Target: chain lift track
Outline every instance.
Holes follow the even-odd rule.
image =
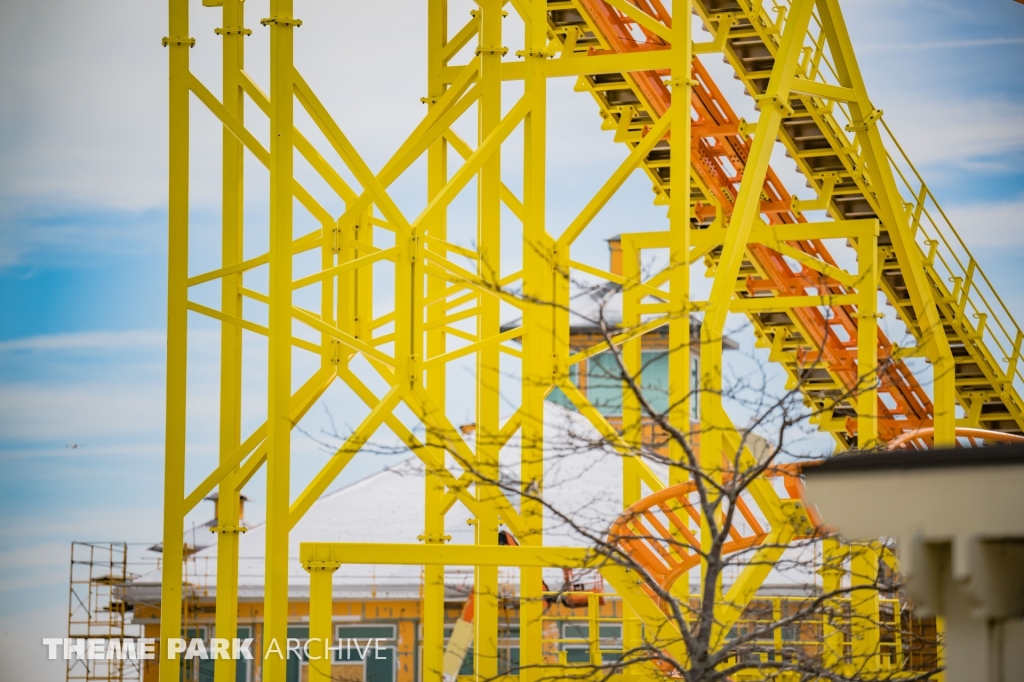
[[[760,212],[771,225],[807,222],[800,210],[828,209],[830,215],[846,220],[879,218],[866,164],[836,116],[837,102],[797,92],[791,96],[779,136],[797,167],[820,196],[816,201],[796,201],[769,168],[764,185]],[[856,444],[856,409],[845,397],[861,380],[856,364],[857,316],[853,307],[832,305],[828,318],[817,307],[749,314],[762,345],[771,348],[771,359],[782,364],[822,417],[821,427],[834,433],[842,448]],[[941,280],[938,269],[929,266],[928,279],[955,362],[957,400],[967,417],[965,425],[1020,434],[1024,425],[1024,411],[1014,383],[1020,333],[1015,324],[993,352],[984,342],[985,313],[978,304],[971,323],[967,307],[972,279],[984,277],[970,256],[968,267],[955,278],[952,292]],[[694,228],[721,227],[715,217],[730,217],[751,145],[751,126],[737,117],[697,57],[693,67],[692,187]],[[743,2],[695,2],[695,7],[751,96],[764,94],[778,48],[778,26]],[[635,147],[646,130],[668,110],[672,99],[664,70],[581,76],[576,89],[590,92],[599,106],[604,128],[616,131],[616,140]],[[630,29],[638,24],[633,18],[601,0],[548,2],[551,30],[575,53],[600,54],[669,49],[670,43],[641,24],[642,41]],[[879,388],[879,436],[886,441],[933,423],[932,402],[882,331],[878,330],[879,362],[885,365]],[[736,285],[737,296],[798,295],[823,285],[822,275],[806,267],[795,271],[780,253],[759,245],[751,245]],[[883,222],[879,243],[882,291],[920,345],[926,339],[908,293],[908,287]],[[657,203],[667,204],[671,189],[670,146],[667,140],[658,143],[641,164],[653,184]],[[802,65],[805,78],[813,81],[823,69],[823,32],[813,38]],[[671,19],[658,0],[639,0],[634,8],[670,29]],[[821,238],[788,244],[793,248],[835,266]],[[925,185],[907,211],[919,224],[928,194]],[[915,256],[933,265],[937,242],[926,238]],[[825,291],[835,296],[845,291],[840,282],[825,280]],[[720,248],[706,256],[712,272]]]
[[[542,503],[528,495],[512,500],[495,484],[502,447],[517,437],[519,473],[528,489],[545,491],[545,400],[556,387],[621,455],[621,541],[658,583],[685,594],[707,532],[690,501],[691,485],[682,466],[662,477],[637,455],[643,417],[636,395],[623,391],[622,430],[615,429],[570,379],[572,366],[608,347],[570,348],[570,271],[622,285],[623,318],[613,341],[639,379],[642,335],[667,327],[670,422],[689,430],[692,401],[699,401],[701,465],[712,479],[757,465],[721,404],[722,337],[728,313],[745,313],[771,360],[781,364],[840,448],[915,447],[1016,438],[1024,433],[1022,333],[869,99],[837,0],[672,0],[671,12],[658,0],[478,0],[470,17],[455,17],[445,0],[427,0],[427,113],[380,170],[372,171],[295,63],[295,42],[316,32],[300,30],[293,0],[270,0],[269,17],[246,20],[243,0],[203,0],[201,12],[218,12],[223,21],[212,36],[193,36],[189,20],[195,0],[169,0],[169,213],[167,400],[161,617],[162,642],[182,634],[184,521],[191,510],[214,490],[219,494],[215,632],[238,632],[240,493],[263,468],[266,511],[261,642],[266,652],[285,643],[290,620],[305,606],[294,601],[294,546],[309,577],[310,654],[332,634],[334,572],[343,564],[422,565],[422,679],[439,682],[444,664],[445,566],[475,566],[472,627],[475,675],[498,676],[499,566],[519,568],[520,682],[558,677],[545,653],[542,568],[597,570],[622,606],[622,647],[651,641],[682,662],[688,656],[651,588],[623,566],[600,562],[586,549],[550,545]],[[425,466],[423,524],[418,543],[302,542],[300,521],[378,430],[391,430]],[[630,153],[568,226],[547,224],[547,85],[551,78],[570,78],[598,104],[602,124]],[[728,549],[752,552],[716,609],[715,645],[722,644],[792,540],[811,535],[820,522],[804,503],[797,472],[782,469],[754,480],[737,509],[750,531],[736,532]],[[572,259],[573,244],[637,167],[652,181],[656,204],[668,207],[668,223],[621,234],[622,272],[611,273]],[[189,323],[200,317],[220,326],[218,464],[186,479],[189,414]],[[293,497],[292,430],[335,383],[367,409],[346,442]],[[198,273],[190,262],[190,157],[213,154],[222,161],[222,236],[216,269]],[[266,253],[245,253],[245,167],[250,156],[269,170],[269,236]],[[475,406],[476,435],[469,440],[447,412],[449,369],[475,358]],[[723,55],[756,105],[757,121],[741,120],[696,55]],[[823,542],[824,560],[870,576],[892,553]],[[416,216],[393,200],[389,188],[421,158],[426,158],[426,199]],[[808,201],[795,198],[768,163],[778,138],[816,196]],[[222,49],[222,91],[214,94],[190,69],[190,54],[213,44]],[[877,328],[879,291],[909,330],[916,345],[900,349]],[[266,387],[266,421],[252,432],[243,429],[242,385]],[[521,268],[503,273],[502,228],[513,214],[522,227]],[[856,664],[880,671],[879,628],[855,636],[850,653]],[[245,70],[246,41],[270,40],[267,90]],[[445,527],[447,512],[458,503],[472,514],[475,542],[453,545]],[[192,116],[212,116],[223,129],[223,142],[211,151],[190,138]],[[691,314],[701,313],[700,392],[690,396]],[[713,282],[707,302],[690,297],[690,267],[702,260]],[[586,594],[593,661],[600,663],[597,592]],[[267,362],[256,368],[243,351],[243,334],[266,338]],[[448,215],[451,202],[472,191],[477,208],[475,224]],[[648,277],[639,267],[643,249],[668,250],[668,266]],[[286,661],[270,654],[260,664],[262,681],[286,682]],[[178,682],[181,660],[160,652],[159,679]],[[515,145],[523,175],[503,174],[501,150]],[[866,622],[879,623],[878,595],[851,609]],[[235,681],[234,661],[215,660],[214,682]],[[296,236],[296,210],[311,214],[318,227]],[[476,140],[463,140],[452,124],[476,118]],[[521,402],[509,418],[501,410],[511,381]],[[295,173],[300,162],[325,181],[306,187]],[[331,670],[310,665],[309,682],[327,682]],[[842,571],[822,571],[825,589],[838,588]],[[523,50],[508,54],[512,29],[522,31]],[[501,358],[519,363],[520,379],[501,371]],[[857,255],[852,266],[837,254],[836,239]],[[476,229],[473,248],[458,244],[466,226]],[[503,81],[522,81],[522,94],[510,99]],[[512,307],[522,316],[518,327],[501,326]],[[250,128],[269,122],[269,147]],[[824,638],[842,650],[842,631],[834,627]],[[692,41],[697,22],[711,35],[705,43]],[[503,527],[520,546],[498,546]],[[667,456],[682,462],[682,447],[670,443]]]

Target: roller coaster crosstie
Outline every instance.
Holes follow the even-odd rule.
[[[239,491],[265,466],[266,540],[262,642],[287,640],[290,614],[288,558],[296,524],[379,430],[392,432],[423,462],[425,499],[419,545],[303,543],[300,558],[309,573],[309,639],[332,638],[332,574],[342,563],[424,565],[421,611],[423,679],[439,680],[445,667],[445,565],[476,566],[472,624],[478,678],[497,677],[497,633],[499,565],[519,568],[519,678],[551,679],[544,642],[544,567],[593,569],[584,551],[550,543],[539,499],[507,495],[493,482],[503,446],[517,438],[522,480],[541,491],[545,481],[545,402],[555,388],[621,455],[623,516],[617,527],[617,543],[666,589],[700,562],[699,516],[682,468],[663,475],[636,456],[644,418],[638,396],[623,390],[621,423],[612,423],[572,378],[580,362],[609,347],[603,340],[583,350],[570,342],[572,279],[581,276],[620,287],[622,307],[614,338],[628,373],[639,376],[645,335],[667,338],[669,421],[687,434],[697,413],[701,453],[739,453],[753,463],[722,402],[723,339],[728,315],[744,314],[771,362],[779,364],[838,449],[927,448],[1024,436],[1020,329],[892,133],[866,87],[838,0],[585,0],[478,0],[469,16],[441,0],[427,0],[425,116],[376,172],[294,63],[295,43],[306,39],[293,0],[270,0],[269,17],[245,17],[243,0],[203,0],[201,11],[223,15],[214,40],[223,46],[222,92],[213,92],[190,69],[192,2],[169,0],[169,271],[164,552],[161,627],[165,641],[182,631],[184,518],[201,500],[218,491],[216,630],[234,633],[238,627]],[[578,124],[599,127],[625,147],[624,159],[568,224],[551,224],[546,191],[548,89],[550,79],[569,79],[595,106]],[[798,471],[779,468],[753,485],[749,533],[737,535],[729,551],[758,547],[758,565],[747,566],[732,584],[720,626],[728,633],[790,541],[813,534],[820,520],[804,502]],[[190,489],[185,478],[189,320],[211,318],[220,326],[219,464]],[[332,386],[366,405],[366,416],[296,498],[290,493],[292,431]],[[621,266],[607,271],[576,259],[593,221],[632,175],[645,174],[667,219],[621,230]],[[221,158],[223,185],[220,267],[199,273],[189,263],[189,171],[198,157]],[[269,236],[264,253],[243,255],[244,160],[262,163],[269,176]],[[654,589],[613,565],[598,580],[649,633],[672,628]],[[446,411],[450,367],[473,358],[475,411],[475,432],[469,437]],[[756,106],[750,121],[739,117],[701,60],[724,59]],[[425,162],[426,204],[412,214],[388,193]],[[243,431],[242,381],[266,386],[266,421],[252,432]],[[814,198],[797,199],[769,163],[777,143],[784,147]],[[445,514],[458,503],[474,517],[476,544],[447,542]],[[217,149],[190,148],[190,116],[213,116],[224,132]],[[269,40],[269,82],[261,85],[244,70],[246,40]],[[476,206],[472,236],[464,242],[449,207],[469,193]],[[691,316],[700,316],[699,391],[691,396]],[[886,311],[906,327],[911,343],[897,347],[879,326]],[[265,339],[269,362],[243,357],[243,332]],[[712,285],[706,301],[691,296],[691,274],[703,263]],[[285,682],[287,661],[268,656],[261,679]],[[521,263],[502,256],[503,231],[522,239]],[[178,681],[180,660],[162,655],[159,679]],[[216,681],[235,680],[234,662],[215,662]],[[295,171],[300,162],[323,180],[305,187]],[[658,272],[640,266],[654,252],[666,255]],[[597,587],[574,600],[598,610]],[[248,127],[269,125],[269,147]],[[682,461],[682,446],[670,442],[667,457]],[[498,545],[503,531],[518,539],[519,547]],[[219,286],[220,296],[198,299],[203,287]],[[330,673],[309,667],[309,680],[327,680]],[[672,549],[670,538],[683,538],[693,551]],[[519,402],[511,417],[503,412],[509,394]],[[523,165],[511,173],[501,151]],[[456,133],[475,125],[471,140]],[[316,229],[299,233],[311,216]]]

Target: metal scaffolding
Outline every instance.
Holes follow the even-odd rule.
[[[585,551],[547,545],[540,503],[525,496],[517,506],[494,484],[500,447],[518,432],[524,484],[544,490],[543,401],[556,386],[621,454],[624,505],[687,483],[676,468],[666,481],[633,454],[642,432],[638,399],[624,390],[622,431],[613,427],[570,380],[570,368],[608,345],[577,351],[568,345],[570,273],[579,272],[623,286],[623,321],[617,337],[629,372],[640,374],[642,334],[668,327],[670,420],[689,430],[690,315],[703,314],[700,343],[700,449],[707,454],[739,448],[737,433],[721,403],[722,340],[728,313],[747,314],[763,347],[796,379],[839,448],[869,447],[930,428],[917,442],[951,445],[958,425],[1019,434],[1024,426],[1018,362],[1023,335],[894,140],[865,87],[837,0],[673,0],[669,11],[657,0],[479,0],[468,21],[451,16],[445,0],[428,0],[426,115],[380,170],[373,172],[294,64],[297,19],[292,0],[270,0],[270,16],[259,21],[270,42],[270,89],[265,92],[243,69],[248,29],[241,0],[203,0],[222,14],[223,78],[219,97],[190,72],[189,1],[169,0],[169,257],[166,452],[161,637],[181,634],[183,518],[205,496],[218,489],[216,632],[237,631],[238,493],[260,467],[267,466],[264,647],[288,637],[288,544],[292,528],[380,427],[391,430],[425,463],[425,523],[419,545],[303,544],[302,559],[311,574],[310,637],[331,637],[331,576],[341,562],[423,564],[423,668],[425,679],[440,679],[444,637],[444,565],[475,565],[475,675],[498,675],[498,565],[520,567],[520,680],[544,677],[541,568],[594,565]],[[572,77],[597,103],[602,125],[630,152],[569,226],[546,224],[547,81]],[[188,323],[193,315],[220,321],[220,464],[193,490],[185,489]],[[217,269],[196,273],[189,266],[190,110],[196,101],[223,126],[221,262]],[[291,430],[334,382],[364,401],[370,412],[296,499],[290,498]],[[669,208],[665,225],[622,235],[621,275],[573,260],[573,249],[595,217],[638,168],[652,180],[656,202]],[[756,501],[769,524],[762,547],[734,584],[718,615],[720,640],[740,616],[788,542],[814,528],[805,507],[762,481]],[[255,258],[242,257],[243,158],[249,153],[269,170],[270,247]],[[251,433],[242,433],[243,331],[267,338],[267,421]],[[445,411],[448,365],[475,356],[476,435],[470,445]],[[603,576],[649,633],[676,627],[622,566],[601,566]],[[739,119],[698,59],[704,54],[723,54],[758,105],[757,121]],[[421,157],[426,157],[428,202],[415,217],[400,210],[388,190]],[[476,191],[475,248],[449,242],[447,208],[466,191]],[[778,138],[818,196],[798,202],[783,186],[768,163]],[[466,505],[477,519],[475,546],[446,544],[445,513],[455,502]],[[896,348],[877,327],[879,289],[917,340],[914,348]],[[296,150],[346,206],[335,216],[295,176]],[[520,406],[505,422],[499,416],[503,355],[521,364]],[[359,184],[349,185],[294,123],[298,104]],[[500,236],[510,213],[522,225],[522,266],[503,272]],[[242,114],[248,100],[270,121],[269,149],[250,132]],[[708,301],[692,300],[689,271],[703,261],[714,277]],[[856,254],[856,267],[840,267],[821,240],[846,238]],[[502,174],[501,154],[514,142],[523,161],[521,186]],[[218,309],[189,299],[192,286],[220,283]],[[668,250],[668,266],[655,274],[641,270],[641,256],[649,249]],[[292,261],[302,254],[319,254],[320,270],[296,278]],[[463,140],[451,126],[475,109],[476,140]],[[320,225],[295,238],[295,201]],[[285,660],[268,657],[262,680],[284,682]],[[866,574],[877,571],[878,557],[865,547],[852,552]],[[296,305],[294,293],[308,287],[319,293],[316,311]],[[160,656],[161,680],[178,680],[180,660]],[[269,276],[266,292],[246,286],[246,274],[261,268]],[[497,548],[499,523],[513,532],[523,546]],[[398,415],[400,406],[427,428],[422,441]],[[216,682],[234,680],[235,662],[217,660]],[[691,16],[712,34],[708,42],[693,42],[693,22],[671,19]],[[928,358],[928,377],[916,377],[903,358]],[[316,357],[318,369],[297,377],[295,357]],[[503,102],[502,81],[521,81],[522,95]],[[521,31],[523,49],[510,55],[504,44],[512,30]],[[503,305],[518,310],[522,323],[503,329]],[[858,638],[859,656],[872,657],[879,639]],[[461,475],[446,466],[446,452],[472,467]],[[356,359],[388,387],[377,394]],[[266,324],[253,320],[253,302],[267,310]],[[626,645],[641,638],[639,626],[623,633]],[[384,310],[375,289],[395,292]],[[810,356],[821,359],[813,377],[805,376]],[[856,605],[878,615],[878,598]],[[295,334],[296,324],[319,337],[316,342]],[[808,221],[806,211],[827,211],[829,218]],[[387,283],[374,264],[391,262]],[[682,448],[673,443],[668,456],[681,462]],[[475,319],[473,333],[454,324]],[[884,366],[878,382],[862,379]],[[707,475],[721,475],[707,456]],[[375,245],[380,230],[394,237]]]
[[[103,639],[123,644],[126,638],[131,639],[140,637],[141,627],[130,624],[126,605],[120,591],[132,576],[128,572],[128,546],[124,543],[100,543],[74,542],[71,546],[68,639],[74,641],[80,639]],[[125,682],[141,679],[141,661],[122,658],[93,660],[80,656],[67,659],[66,680]]]

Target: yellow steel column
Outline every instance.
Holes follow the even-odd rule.
[[[690,269],[689,264],[690,238],[691,109],[692,29],[692,0],[672,0],[672,16],[680,19],[672,24],[672,76],[671,83],[673,106],[671,110],[671,136],[669,218],[669,287],[673,309],[668,327],[668,417],[671,425],[689,435],[691,426],[690,407],[696,396],[691,396],[690,368],[691,344],[689,301],[690,297]],[[684,605],[689,603],[689,574],[676,579],[672,590]],[[673,439],[669,439],[668,456],[672,462],[688,464],[684,448]],[[669,468],[669,486],[688,481],[690,475],[685,467],[676,466]],[[684,541],[678,532],[673,532],[674,539],[678,542]]]
[[[264,648],[265,654],[263,680],[267,682],[285,682],[286,662],[284,656],[269,651],[282,652],[286,647],[288,612],[288,556],[290,492],[291,382],[293,197],[293,33],[295,23],[292,0],[271,0],[269,17],[261,22],[270,27],[270,236],[268,388],[265,593]]]
[[[421,617],[423,625],[423,642],[422,679],[427,682],[440,682],[443,670],[444,636],[444,567],[439,564],[424,567],[424,590]],[[447,0],[429,0],[427,23],[428,78],[427,89],[428,106],[432,108],[445,90],[442,74],[444,65],[443,50],[447,40]],[[444,543],[445,523],[442,501],[445,490],[439,476],[428,469],[425,475],[424,543]],[[427,149],[427,197],[429,203],[443,187],[447,179],[447,143],[441,138]],[[443,410],[446,402],[446,365],[440,364],[426,370],[426,388]],[[427,334],[426,342],[427,356],[432,357],[442,355],[446,348],[446,335],[441,327],[433,327]],[[442,240],[447,238],[445,209],[438,213],[438,218],[426,227],[427,234]],[[443,319],[447,313],[445,300],[441,299],[426,309],[429,323]],[[435,457],[443,461],[446,453],[441,445],[441,439],[428,431],[426,438],[427,446],[435,450]],[[443,292],[448,283],[437,277],[427,277],[427,295],[431,296]]]
[[[355,282],[355,292],[353,299],[355,313],[354,322],[354,334],[359,340],[369,341],[372,337],[371,324],[372,320],[373,286],[373,267],[363,267],[358,270],[354,276]],[[371,250],[364,248],[374,246],[373,229],[371,221],[373,210],[371,206],[363,212],[354,227],[355,241],[354,245],[357,250],[355,256],[360,257],[368,254]]]
[[[859,381],[857,397],[857,410],[858,446],[861,450],[876,447],[878,438],[877,410],[878,360],[878,344],[877,329],[878,325],[877,302],[878,277],[877,248],[877,226],[876,233],[871,238],[859,236],[857,245],[860,298],[858,309],[858,371]]]
[[[479,0],[480,98],[478,104],[478,146],[496,128],[501,118],[502,15],[502,0]],[[500,394],[499,349],[493,344],[477,351],[477,413],[476,448],[478,463],[484,478],[493,479],[497,477]],[[500,218],[501,158],[499,149],[485,162],[478,176],[478,260],[479,276],[496,286],[500,276]],[[478,680],[497,676],[497,630],[498,624],[497,567],[477,567],[475,571],[474,672]],[[492,485],[476,483],[476,493],[481,503],[476,526],[476,543],[483,545],[497,545],[498,520],[493,499],[497,492]],[[500,307],[497,297],[484,295],[480,297],[477,330],[480,339],[498,334],[500,327]]]
[[[876,547],[870,544],[856,544],[851,547],[850,573],[851,625],[851,663],[855,675],[871,676],[879,670],[880,614],[877,582],[879,567],[879,555]]]
[[[238,596],[238,547],[240,528],[239,494],[236,468],[220,482],[217,509],[217,568],[215,633],[218,638],[234,638],[237,634]],[[242,329],[237,325],[225,321],[221,326],[220,428],[220,458],[222,462],[231,456],[241,441],[242,341]],[[238,264],[243,258],[243,144],[225,128],[222,133],[222,267]],[[222,12],[223,72],[223,103],[226,111],[240,121],[244,121],[244,92],[240,85],[240,75],[244,65],[243,0],[224,0]],[[224,314],[242,318],[242,273],[223,277],[221,284],[221,308]],[[214,665],[214,682],[233,682],[236,678],[236,662],[230,659],[216,659]]]
[[[623,440],[637,453],[643,447],[642,410],[638,396],[623,380],[621,406]],[[642,386],[642,335],[622,344],[620,350],[625,371],[637,386]],[[639,500],[643,494],[637,460],[633,457],[623,457],[623,506],[627,507]],[[640,324],[639,304],[642,297],[637,288],[626,283],[621,290],[621,325],[624,330],[634,328]],[[630,282],[639,284],[641,277],[640,253],[635,241],[624,234],[621,241],[622,255],[622,275]],[[612,373],[613,377],[619,373],[618,363],[612,361],[605,364],[605,371]],[[609,326],[614,324],[614,319],[607,319]]]
[[[181,637],[182,569],[184,530],[186,391],[187,350],[189,154],[189,21],[187,0],[169,0],[169,34],[165,40],[169,58],[168,283],[166,405],[164,491],[163,557],[161,594],[160,659],[159,663],[160,679],[166,682],[179,682],[179,658],[167,658],[167,638]]]
[[[642,416],[638,396],[623,381],[621,407],[623,440],[637,452],[642,446]],[[622,493],[623,509],[642,499],[640,465],[634,456],[622,457]],[[639,283],[641,275],[640,253],[634,240],[624,233],[621,237],[622,276],[632,282]],[[637,618],[635,612],[627,603],[623,602],[623,646],[626,651],[635,650],[644,645],[641,621]],[[638,384],[642,383],[642,336],[622,344],[620,351],[626,371]],[[622,328],[627,329],[639,325],[640,318],[638,307],[641,296],[626,283],[621,291],[622,319]],[[607,362],[604,371],[618,372],[618,365],[614,362]]]
[[[720,478],[723,447],[723,433],[728,422],[722,409],[722,337],[739,270],[743,260],[750,231],[760,211],[762,190],[772,151],[784,113],[788,108],[788,98],[809,21],[814,5],[813,0],[794,0],[785,23],[780,46],[765,94],[759,97],[760,113],[744,175],[727,231],[721,257],[717,267],[701,332],[701,385],[700,389],[701,421],[701,467],[712,481]],[[711,536],[707,519],[702,519],[702,544],[710,548]],[[707,569],[707,561],[702,559],[702,581]]]
[[[524,326],[531,331],[522,338],[521,437],[521,476],[524,488],[535,494],[543,494],[544,461],[544,401],[555,372],[560,377],[569,375],[560,355],[556,365],[555,354],[553,242],[546,229],[546,164],[547,8],[545,3],[529,3],[525,20],[525,95],[529,98],[530,110],[524,123],[524,159],[523,290],[527,305],[524,315]],[[533,682],[543,676],[538,667],[543,664],[543,589],[541,568],[520,568],[520,682]],[[520,514],[528,531],[520,540],[522,545],[539,546],[543,544],[543,508],[540,503],[523,497],[520,506]]]
[[[310,561],[303,566],[310,575],[309,628],[309,643],[308,682],[329,682],[333,679],[330,642],[334,640],[333,625],[333,592],[332,581],[335,571],[340,567],[340,563],[333,561]]]
[[[841,672],[840,666],[844,660],[843,641],[843,631],[835,624],[840,618],[841,604],[837,597],[828,601],[828,609],[833,615],[824,615],[823,632],[823,665],[830,671]],[[842,566],[848,553],[837,538],[825,538],[822,542],[822,566],[819,572],[822,577],[822,587],[825,595],[838,594],[842,586],[842,579],[846,572]]]
[[[928,350],[933,367],[934,443],[936,447],[953,447],[955,443],[955,365],[930,282],[924,270],[918,247],[914,239],[877,123],[881,115],[871,104],[845,24],[838,0],[817,0],[822,26],[832,51],[837,75],[841,85],[854,89],[856,100],[849,103],[851,119],[878,197],[878,206],[882,222],[888,232],[919,321],[922,337],[920,341]]]
[[[932,677],[933,682],[946,682],[945,670],[946,664],[945,633],[946,629],[944,616],[935,616],[936,642],[936,667],[943,668],[943,670]]]
[[[672,25],[672,86],[671,133],[669,227],[669,264],[673,311],[668,327],[668,394],[670,423],[687,434],[690,430],[690,323],[689,304],[690,274],[689,261],[690,239],[690,177],[691,97],[692,39],[691,32],[692,0],[672,0],[672,16],[678,19]],[[685,462],[685,452],[677,442],[669,441],[669,457],[674,462]],[[684,469],[675,466],[670,470],[669,485],[685,482],[690,477]],[[681,580],[682,586],[688,589],[688,580]]]

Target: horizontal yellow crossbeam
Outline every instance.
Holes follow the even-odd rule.
[[[782,225],[765,225],[763,222],[751,229],[748,243],[760,243],[770,246],[779,242],[814,240],[836,238],[854,238],[876,236],[879,232],[879,221],[875,219],[859,219],[834,221],[798,223]],[[727,232],[724,228],[691,231],[691,244],[704,244],[723,245]]]
[[[269,253],[265,253],[258,256],[236,264],[211,271],[189,278],[187,283],[190,287],[239,272],[243,272],[268,263],[269,259]],[[317,229],[293,241],[292,248],[293,255],[319,247],[322,231]]]
[[[856,95],[854,89],[805,79],[797,77],[793,81],[791,87],[791,91],[795,93],[815,96],[824,99],[847,102],[851,102],[856,101]]]
[[[295,147],[310,164],[346,204],[351,203],[356,197],[355,193],[350,187],[298,129],[294,128],[293,133]],[[240,82],[244,91],[266,116],[271,116],[269,97],[246,72],[242,71],[240,75]]]
[[[612,336],[611,340],[614,345],[619,345],[662,327],[670,322],[671,317],[665,316],[644,323],[619,334]],[[589,347],[585,350],[569,355],[568,364],[575,364],[609,349],[608,341],[603,341]]]
[[[264,422],[237,448],[183,500],[183,513],[187,513],[208,495],[220,482],[228,474],[241,464],[266,438],[266,423]],[[297,421],[319,397],[335,379],[334,371],[322,369],[318,371],[297,390],[291,400],[293,424]]]
[[[588,549],[564,547],[493,546],[448,544],[350,543],[302,542],[299,549],[300,562],[305,565],[318,562],[337,562],[343,564],[369,564],[483,566],[550,567],[587,568],[599,567],[606,560]]]
[[[270,153],[223,105],[202,83],[197,77],[189,73],[189,88],[223,124],[263,165],[269,169],[271,160]],[[326,227],[333,224],[333,218],[294,177],[292,183],[293,194],[306,209]]]
[[[270,335],[267,327],[235,316],[229,315],[215,309],[191,301],[187,303],[188,310],[225,322],[237,325],[243,329],[266,336]],[[292,336],[292,345],[317,354],[321,353],[321,347],[314,343]]]
[[[674,298],[670,292],[661,290],[650,286],[645,283],[641,283],[588,265],[574,260],[570,260],[569,264],[571,268],[596,276],[621,285],[626,289],[634,292],[641,293],[647,296],[651,296],[666,300]]]
[[[589,76],[605,74],[663,70],[670,69],[671,50],[652,50],[632,53],[580,56],[568,56],[550,60],[547,65],[547,74],[550,78]],[[503,81],[525,80],[526,71],[524,62],[506,62],[502,64],[501,77]],[[465,66],[450,66],[443,69],[443,76],[446,83],[454,82]]]
[[[825,262],[783,242],[780,241],[769,246],[781,254],[789,257],[807,267],[843,284],[848,287],[856,287],[858,277],[837,267]]]
[[[293,317],[303,323],[331,337],[349,347],[390,366],[395,366],[395,359],[378,350],[373,346],[327,323],[311,312],[293,306]]]
[[[440,278],[450,282],[462,284],[478,292],[493,295],[518,308],[524,308],[524,302],[512,294],[476,275],[445,261],[443,268],[432,264],[441,260],[429,252],[425,252],[426,257],[431,263],[423,267],[423,272],[428,275]]]
[[[424,235],[424,241],[441,253],[450,252],[455,253],[464,257],[475,260],[480,256],[477,252],[470,249],[453,244],[445,240],[429,235]]]
[[[502,181],[500,191],[500,195],[501,199],[516,216],[520,221],[524,220],[524,208],[522,203],[518,198],[506,184]],[[445,138],[456,152],[465,159],[469,159],[474,150],[452,130],[449,130],[444,133]]]
[[[782,311],[794,308],[859,304],[863,300],[859,294],[842,294],[841,295],[795,296],[745,298],[733,299],[728,309],[733,312],[760,311]]]
[[[650,468],[647,462],[640,458],[615,429],[571,381],[567,380],[560,382],[559,387],[579,411],[621,455],[632,458],[633,463],[637,470],[642,481],[654,492],[663,490],[666,486]]]
[[[370,265],[382,259],[393,260],[398,251],[397,246],[381,250],[371,249],[375,252],[369,254],[320,271],[294,281],[292,285],[293,289],[297,289],[328,279],[341,275],[349,271]],[[367,250],[361,246],[359,250]]]
[[[460,357],[470,354],[487,347],[517,338],[523,335],[523,328],[517,327],[449,352],[442,355],[430,358],[423,363],[423,368],[428,369],[432,367],[448,363]]]
[[[573,243],[607,203],[659,141],[663,139],[669,128],[671,117],[671,106],[669,109],[620,165],[557,240],[558,247],[566,248]]]
[[[638,7],[629,3],[624,0],[604,0],[610,5],[637,23],[638,25],[661,38],[667,42],[671,42],[672,38],[672,29],[648,14]]]

